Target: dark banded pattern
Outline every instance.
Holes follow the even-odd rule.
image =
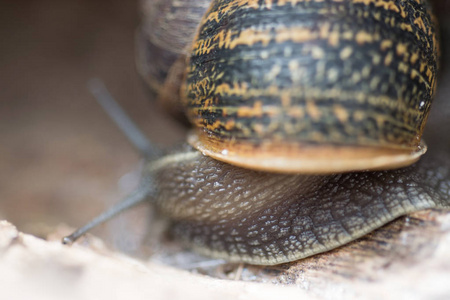
[[[308,147],[325,144],[333,146],[384,147],[388,149],[405,149],[412,152],[418,146],[436,85],[438,46],[435,34],[435,26],[427,1],[388,0],[384,1],[364,0],[341,1],[335,0],[288,1],[284,0],[235,0],[221,1],[213,1],[202,23],[192,49],[185,86],[186,101],[191,121],[200,128],[200,143],[211,143],[213,150],[219,152],[240,144],[263,147],[272,143],[279,145],[287,144],[291,148],[296,144]]]

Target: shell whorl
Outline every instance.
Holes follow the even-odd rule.
[[[291,172],[302,171],[305,161],[312,162],[319,156],[325,168],[341,157],[350,161],[361,152],[362,164],[339,165],[329,172],[397,167],[410,164],[425,152],[420,140],[430,107],[436,84],[438,45],[436,38],[434,18],[426,1],[391,0],[387,1],[360,0],[344,1],[268,1],[214,0],[202,21],[196,39],[193,44],[184,89],[189,118],[199,128],[191,143],[203,152],[225,161],[242,165],[235,157],[255,158],[255,166],[269,157],[290,157],[280,165],[293,165],[291,159],[298,159],[298,151],[304,156]],[[373,165],[366,162],[381,155],[388,158]],[[388,157],[403,158],[393,162]],[[318,169],[311,162],[312,171]]]
[[[180,104],[179,91],[185,68],[185,57],[188,49],[193,39],[200,20],[210,4],[210,0],[141,0],[142,23],[136,37],[136,63],[137,69],[153,97],[169,112],[179,118],[185,113]]]

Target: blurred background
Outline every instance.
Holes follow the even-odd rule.
[[[135,70],[134,53],[134,36],[139,22],[138,1],[104,0],[70,0],[66,1],[50,0],[30,0],[26,1],[0,1],[0,219],[6,219],[14,224],[22,231],[44,237],[62,223],[75,227],[81,225],[113,203],[119,201],[137,182],[140,156],[107,117],[88,91],[87,82],[93,77],[101,78],[123,107],[153,140],[162,145],[170,145],[179,140],[180,136],[175,124],[165,118],[147,97],[144,87]],[[110,240],[120,232],[125,232],[131,228],[141,228],[144,224],[134,224],[143,220],[148,212],[144,205],[119,220],[99,228],[95,233]],[[126,239],[126,235],[118,238],[125,248],[133,248],[136,241]],[[133,220],[133,224],[127,225],[129,220]]]
[[[62,224],[74,227],[81,225],[129,192],[137,182],[140,157],[106,116],[87,90],[87,82],[94,77],[101,78],[123,107],[154,141],[164,146],[182,140],[183,130],[163,115],[157,106],[149,101],[142,83],[135,70],[134,53],[134,35],[139,23],[138,1],[106,0],[33,0],[11,1],[0,0],[0,219],[6,219],[14,224],[22,231],[43,237],[52,232]],[[93,232],[115,246],[132,252],[137,248],[146,224],[148,207],[141,206],[114,221],[97,229]],[[450,15],[450,0],[436,1],[444,37],[444,45],[448,41],[447,19]],[[438,99],[430,117],[438,115],[439,107],[448,107],[446,82],[448,77],[443,76]],[[439,122],[434,119],[427,128],[427,135],[443,134],[432,129],[439,127]],[[441,116],[440,121],[449,119]]]

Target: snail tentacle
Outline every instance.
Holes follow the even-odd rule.
[[[126,198],[102,213],[83,226],[78,229],[70,235],[63,238],[62,241],[63,244],[71,244],[83,235],[95,227],[109,220],[120,213],[143,202],[147,200],[150,195],[154,194],[155,189],[150,180],[146,180],[141,183],[141,185]]]
[[[143,155],[148,159],[153,159],[161,155],[161,150],[148,139],[142,132],[135,123],[125,112],[111,95],[103,83],[100,79],[94,78],[89,81],[88,85],[89,89],[94,96],[97,102],[99,103],[110,118],[128,139],[133,146]]]
[[[101,80],[97,79],[92,79],[89,83],[89,88],[97,101],[100,104],[111,119],[135,147],[142,154],[148,159],[155,159],[161,156],[161,150],[151,143],[131,119],[119,105],[111,95]],[[145,201],[150,196],[155,194],[155,187],[152,182],[152,177],[148,176],[142,179],[138,188],[126,198],[95,218],[82,227],[78,229],[70,235],[62,239],[63,244],[71,244],[80,237],[95,227],[114,217],[118,214],[136,205]]]

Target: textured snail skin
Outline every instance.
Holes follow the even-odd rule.
[[[430,208],[450,208],[450,174],[448,154],[442,159],[426,157],[414,165],[407,168],[391,171],[340,174],[324,176],[292,175],[252,171],[229,165],[209,158],[192,149],[186,148],[183,152],[167,156],[158,161],[150,163],[149,169],[159,191],[155,201],[162,214],[168,216],[173,223],[171,228],[176,236],[199,252],[213,257],[222,258],[235,262],[270,265],[292,261],[341,246],[407,213]]]
[[[331,153],[342,153],[348,157],[371,148],[386,150],[403,150],[409,153],[418,147],[436,85],[438,46],[436,39],[434,19],[427,1],[389,0],[385,1],[363,0],[335,1],[270,1],[214,0],[200,25],[197,37],[193,43],[184,89],[189,118],[197,127],[201,146],[194,145],[201,150],[205,149],[214,157],[235,164],[234,157],[261,157],[262,161],[268,157],[304,155],[322,157]],[[344,151],[331,150],[323,154],[320,149],[328,147],[349,147]],[[223,150],[227,151],[228,157],[219,157]],[[362,170],[373,167],[355,168]]]

